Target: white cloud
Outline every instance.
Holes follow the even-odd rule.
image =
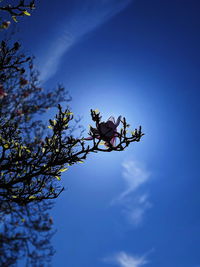
[[[57,69],[62,58],[65,53],[76,43],[84,36],[88,33],[92,31],[110,19],[124,9],[127,5],[133,1],[131,0],[87,0],[83,2],[77,0],[77,7],[75,12],[71,12],[71,14],[67,19],[68,23],[59,27],[61,29],[57,37],[54,36],[55,41],[53,41],[49,49],[46,54],[42,59],[41,66],[41,79],[46,80],[56,73]]]
[[[150,176],[150,174],[145,168],[142,164],[141,162],[130,160],[122,162],[122,165],[124,169],[123,170],[122,175],[125,181],[126,181],[127,187],[125,191],[123,191],[119,198],[122,199],[129,195],[129,194],[133,192],[137,189],[142,185],[147,182]]]
[[[152,207],[152,204],[150,203],[148,195],[144,193],[145,194],[141,194],[137,193],[136,196],[132,196],[132,198],[130,198],[129,202],[125,202],[123,209],[123,211],[126,215],[130,223],[136,226],[140,225],[142,223],[146,210]]]
[[[148,263],[144,256],[141,257],[135,256],[128,254],[127,253],[122,251],[116,254],[112,257],[104,259],[105,262],[112,262],[121,267],[140,267]]]
[[[142,188],[150,179],[150,172],[146,170],[145,166],[140,162],[132,160],[125,160],[122,164],[123,169],[122,174],[123,179],[125,180],[126,186],[123,192],[116,198],[110,204],[117,204],[122,206],[122,211],[126,216],[131,224],[137,226],[141,224],[146,210],[152,206],[148,199],[148,194],[143,191]]]

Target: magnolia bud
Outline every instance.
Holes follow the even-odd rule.
[[[6,29],[10,26],[11,22],[9,21],[4,21],[1,26],[2,26],[3,29]]]

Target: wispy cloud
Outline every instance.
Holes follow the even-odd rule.
[[[146,170],[145,166],[140,162],[132,160],[127,160],[122,163],[123,171],[122,176],[126,184],[124,191],[116,198],[112,200],[111,204],[114,205],[118,204],[122,206],[122,211],[127,217],[130,223],[137,226],[141,223],[144,216],[145,211],[152,206],[149,200],[148,194],[143,190],[143,186],[149,181],[150,177],[150,172]]]
[[[147,182],[150,176],[150,173],[146,170],[144,166],[141,162],[130,160],[126,161],[125,161],[122,163],[123,169],[122,175],[124,179],[126,182],[126,187],[125,191],[123,191],[119,198],[122,199],[129,195],[136,190],[142,185]]]
[[[140,257],[128,254],[127,253],[122,251],[123,252],[120,252],[111,257],[107,258],[104,259],[105,262],[110,263],[114,263],[119,266],[122,267],[140,267],[148,263],[145,256],[142,256]]]
[[[77,0],[75,0],[77,3],[75,12],[72,12],[68,20],[64,24],[60,26],[60,31],[57,36],[54,36],[51,44],[46,54],[42,59],[41,66],[41,79],[46,80],[56,73],[60,62],[64,54],[75,44],[84,36],[88,33],[94,30],[120,12],[132,2],[132,0],[87,0],[82,2]]]

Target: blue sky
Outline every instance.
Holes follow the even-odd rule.
[[[116,117],[122,114],[133,129],[141,124],[145,133],[141,142],[130,146],[124,152],[99,153],[89,156],[84,164],[74,165],[64,174],[61,181],[67,190],[57,200],[52,212],[55,228],[59,229],[52,242],[58,252],[54,255],[52,266],[59,267],[102,267],[106,266],[133,267],[200,267],[199,248],[200,244],[199,145],[199,128],[200,46],[200,3],[196,0],[129,0],[102,0],[68,1],[60,0],[56,1],[41,1],[31,18],[25,18],[20,24],[19,38],[23,41],[25,48],[37,56],[37,63],[45,87],[53,87],[59,82],[63,82],[73,99],[70,105],[75,115],[83,116],[81,123],[86,129],[85,136],[91,123],[90,109],[100,109],[103,121],[112,115]]]

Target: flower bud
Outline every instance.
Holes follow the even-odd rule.
[[[4,21],[1,26],[3,29],[7,29],[10,25],[12,23],[9,21]]]

